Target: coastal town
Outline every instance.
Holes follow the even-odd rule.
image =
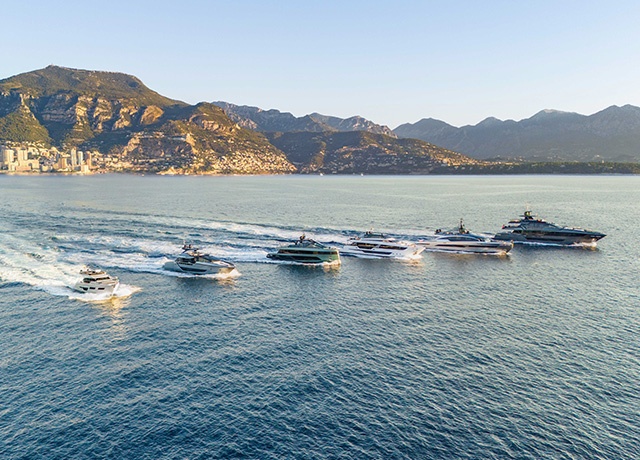
[[[48,147],[33,143],[24,143],[6,142],[0,144],[0,173],[38,174],[43,173],[92,174],[121,169],[128,166],[115,156],[103,155],[96,150],[88,151],[82,151],[75,148],[71,148],[62,150],[55,147]]]

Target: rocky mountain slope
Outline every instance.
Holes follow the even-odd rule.
[[[398,139],[381,134],[358,131],[354,132],[327,132],[319,133],[305,132],[283,133],[267,133],[270,142],[285,153],[290,161],[303,173],[352,174],[356,173],[377,174],[427,174],[444,170],[453,170],[467,166],[481,164],[481,162],[416,139]]]
[[[518,122],[512,120],[502,121],[495,118],[489,118],[476,125],[457,128],[441,121],[432,119],[425,119],[413,124],[408,123],[395,128],[394,133],[401,137],[421,139],[456,151],[475,158],[519,158],[530,161],[601,161],[640,162],[640,108],[628,104],[622,107],[613,106],[589,116],[550,110],[544,110],[529,118]]]
[[[241,106],[221,101],[212,103],[222,108],[229,117],[243,127],[262,132],[295,132],[302,131],[315,132],[338,131],[342,132],[363,131],[396,137],[388,127],[376,124],[359,116],[355,116],[345,119],[315,113],[301,117],[296,117],[290,113],[273,109],[269,110],[264,110],[257,107]]]
[[[378,134],[383,134],[392,137],[397,137],[388,126],[379,125],[371,121],[359,116],[355,116],[344,119],[337,117],[322,115],[318,113],[314,113],[309,116],[318,121],[328,125],[337,130],[342,132],[357,131],[363,131]]]
[[[119,73],[81,70],[50,66],[43,69],[0,80],[0,140],[31,142],[65,147],[76,146],[82,149],[96,149],[116,155],[146,171],[161,171],[169,169],[177,172],[200,173],[288,173],[296,170],[283,153],[269,143],[263,135],[241,127],[227,117],[219,107],[204,103],[193,106],[162,96],[148,88],[135,77]]]

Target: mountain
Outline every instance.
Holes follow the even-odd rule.
[[[19,142],[34,142],[62,147],[78,147],[82,149],[96,149],[116,155],[139,170],[156,171],[168,170],[192,173],[276,173],[291,172],[295,169],[280,150],[271,145],[263,135],[241,127],[227,117],[223,110],[214,105],[203,103],[193,106],[163,96],[149,89],[137,77],[113,72],[91,71],[50,66],[43,69],[0,80],[0,140]]]
[[[480,162],[456,153],[416,139],[397,139],[390,136],[359,131],[350,132],[329,132],[315,133],[311,132],[267,133],[270,142],[285,153],[290,161],[303,173],[354,174],[360,173],[375,174],[427,174],[449,169],[481,164]]]
[[[218,101],[212,103],[222,108],[229,117],[243,127],[262,132],[297,132],[301,131],[314,132],[341,131],[339,132],[363,131],[396,137],[388,127],[376,124],[359,116],[355,116],[345,119],[315,113],[296,118],[293,114],[273,109],[269,110],[264,110],[257,107],[235,105],[227,102]]]
[[[32,98],[39,98],[45,96],[53,96],[65,93],[91,97],[99,97],[109,100],[126,99],[134,101],[143,106],[156,105],[161,107],[172,105],[186,105],[185,103],[167,98],[149,89],[136,77],[122,73],[73,69],[50,65],[46,68],[14,76],[0,81],[0,92],[12,92],[24,94]]]
[[[219,102],[192,105],[165,97],[149,89],[136,77],[120,73],[82,70],[51,66],[42,69],[0,80],[0,141],[37,143],[64,148],[77,147],[82,150],[98,150],[124,171],[223,174],[314,172],[400,174],[430,172],[479,162],[419,140],[396,139],[386,128],[359,117],[343,119],[315,114],[299,117],[276,110],[268,110]]]
[[[332,127],[317,120],[308,115],[303,117],[295,117],[293,114],[273,109],[269,110],[264,110],[257,107],[247,106],[241,106],[221,101],[211,103],[223,109],[228,116],[242,127],[261,132],[289,132],[306,131],[313,132],[334,131]]]
[[[424,119],[412,124],[408,123],[397,127],[394,131],[399,137],[425,140],[472,157],[484,159],[499,157],[506,158],[518,158],[530,161],[601,161],[636,162],[640,161],[640,108],[628,105],[621,107],[613,106],[589,116],[574,113],[551,110],[543,110],[529,118],[517,122],[512,120],[502,121],[492,117],[484,120],[476,125],[457,128],[439,120]]]
[[[357,131],[364,131],[376,134],[383,134],[392,137],[396,137],[388,126],[379,125],[359,116],[355,116],[344,119],[336,117],[323,115],[314,112],[310,117],[335,129],[342,132]]]

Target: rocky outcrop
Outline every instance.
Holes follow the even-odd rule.
[[[269,110],[264,110],[257,107],[235,105],[227,102],[219,101],[212,103],[223,109],[229,117],[243,127],[262,132],[317,132],[338,131],[342,132],[357,131],[363,131],[396,137],[388,127],[376,124],[359,116],[352,117],[345,119],[315,113],[301,117],[296,117],[290,113],[273,109]]]
[[[150,125],[154,123],[164,114],[163,110],[156,106],[150,106],[145,108],[140,117],[139,123],[144,126]]]
[[[240,106],[221,101],[211,103],[223,109],[227,116],[236,122],[242,127],[256,131],[265,132],[292,132],[305,131],[314,132],[333,131],[334,129],[329,126],[309,116],[300,117],[296,117],[290,113],[273,109],[269,110],[264,110],[257,107],[245,106]]]
[[[392,137],[398,137],[386,126],[377,124],[360,116],[355,116],[344,119],[337,117],[322,115],[318,113],[314,113],[309,116],[314,119],[319,121],[341,132],[358,131],[363,131],[378,134],[383,134]]]

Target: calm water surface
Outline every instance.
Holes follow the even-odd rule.
[[[639,228],[640,177],[143,177],[110,175],[90,177],[0,177],[0,457],[15,459],[195,459],[218,458],[285,459],[506,459],[636,459],[640,457],[640,249]],[[470,230],[495,233],[504,223],[522,213],[527,203],[543,218],[608,233],[596,250],[518,247],[505,258],[428,253],[416,261],[346,259],[334,270],[268,262],[266,253],[303,232],[325,243],[338,243],[371,227],[413,241],[437,228],[454,227],[462,216]],[[183,278],[162,270],[162,265],[177,254],[184,240],[236,263],[241,276],[222,280]],[[67,288],[83,264],[97,266],[120,278],[125,296],[105,302],[85,302]]]

